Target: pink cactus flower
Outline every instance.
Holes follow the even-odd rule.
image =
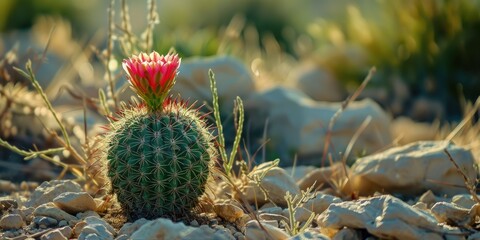
[[[164,56],[154,51],[150,54],[142,53],[138,55],[134,55],[128,59],[124,59],[122,65],[127,74],[129,82],[132,88],[146,103],[150,110],[154,111],[161,110],[164,101],[175,82],[175,80],[181,61],[177,54],[172,54],[170,53]]]

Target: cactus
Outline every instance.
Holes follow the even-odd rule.
[[[205,186],[210,172],[211,160],[215,155],[215,149],[212,143],[213,138],[198,110],[190,107],[184,102],[166,98],[168,92],[173,85],[180,61],[177,55],[170,55],[162,56],[155,52],[148,55],[144,53],[124,61],[123,65],[128,74],[128,78],[131,86],[143,100],[145,104],[132,105],[122,111],[121,116],[111,123],[110,130],[105,136],[107,147],[107,167],[112,189],[125,212],[132,218],[153,218],[163,216],[176,216],[189,213],[205,190]]]

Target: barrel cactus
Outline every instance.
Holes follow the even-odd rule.
[[[123,61],[123,67],[126,72],[131,87],[143,101],[139,104],[133,104],[122,110],[119,117],[110,124],[109,131],[105,134],[107,169],[107,174],[110,180],[112,189],[123,209],[132,218],[154,218],[162,216],[176,216],[189,213],[205,190],[205,186],[209,176],[212,159],[215,155],[212,136],[202,116],[198,111],[181,100],[168,98],[168,92],[173,87],[181,60],[177,55],[169,54],[164,56],[155,52],[149,54],[142,53]]]

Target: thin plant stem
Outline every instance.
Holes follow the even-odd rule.
[[[375,73],[377,68],[373,67],[369,70],[369,71],[367,76],[365,78],[361,84],[351,96],[350,96],[343,102],[342,103],[341,107],[337,110],[330,120],[329,123],[324,145],[323,151],[323,155],[321,165],[324,166],[325,161],[330,145],[331,137],[334,125],[340,116],[343,111],[347,108],[349,104],[355,100],[364,89],[371,79]]]
[[[133,42],[131,31],[130,18],[129,14],[128,5],[126,4],[126,0],[122,0],[121,3],[122,9],[121,7],[122,26],[123,30],[126,34],[128,45],[129,43],[128,49],[124,49],[126,50],[126,53],[131,53],[134,45],[134,40]]]
[[[67,146],[70,147],[71,145],[69,137],[65,128],[63,124],[58,116],[56,112],[53,108],[51,104],[39,83],[33,73],[32,68],[32,64],[30,60],[28,60],[26,64],[26,68],[28,72],[28,74],[22,70],[18,68],[14,67],[15,70],[25,77],[31,80],[31,81],[33,85],[37,91],[41,96],[48,108],[54,117],[60,128],[63,136],[65,140]]]
[[[99,98],[100,104],[105,112],[105,113],[107,117],[111,116],[110,110],[108,106],[106,97],[104,92],[103,89],[99,88]]]
[[[227,154],[225,148],[225,141],[223,133],[223,128],[221,120],[220,113],[218,98],[218,91],[216,85],[215,77],[213,72],[210,68],[209,72],[210,83],[212,95],[212,101],[214,112],[214,116],[217,128],[218,134],[218,139],[220,155],[222,159],[224,168],[227,166],[228,159]],[[230,172],[226,172],[227,175],[230,176]]]
[[[0,139],[0,146],[4,147],[10,150],[11,151],[23,156],[24,156],[24,160],[28,160],[40,156],[38,155],[47,154],[53,154],[55,153],[64,151],[65,149],[64,147],[47,149],[48,150],[32,151],[27,151],[17,148],[17,147],[10,144],[6,141],[2,139]]]
[[[236,110],[238,113],[238,121],[236,135],[234,141],[233,147],[228,161],[225,169],[227,173],[231,173],[233,166],[236,154],[237,154],[237,150],[239,146],[241,139],[243,129],[244,119],[244,110],[243,103],[240,97],[236,97]]]
[[[466,187],[469,191],[473,199],[478,203],[480,203],[480,199],[478,197],[476,193],[476,188],[469,177],[468,177],[456,162],[451,155],[447,149],[445,147],[444,151],[448,158],[454,165],[457,170],[462,176],[464,179],[465,185]]]
[[[50,30],[47,40],[47,42],[43,51],[40,59],[39,64],[37,64],[33,72],[35,73],[44,61],[50,45],[51,43],[52,36],[56,28],[56,24],[55,26],[54,24]]]
[[[347,163],[347,160],[352,150],[354,145],[358,138],[361,134],[367,127],[370,123],[372,119],[371,115],[370,117],[369,115],[362,123],[361,125],[356,131],[349,142],[345,151],[342,158],[342,164],[345,176],[349,181],[349,175],[346,167]]]
[[[115,109],[117,109],[117,101],[115,91],[115,85],[110,67],[110,63],[112,55],[113,49],[113,45],[114,17],[114,6],[115,0],[111,0],[110,3],[109,9],[108,28],[108,39],[106,53],[106,58],[105,62],[107,74],[107,82],[108,80],[111,95],[114,105]]]
[[[80,155],[73,146],[67,146],[65,142],[62,138],[61,138],[54,132],[52,132],[53,135],[58,143],[64,146],[67,151],[69,151],[73,158],[83,165],[86,164],[87,161],[82,157]]]
[[[22,156],[24,156],[24,160],[28,160],[35,157],[39,157],[57,166],[59,166],[63,168],[62,172],[69,170],[76,176],[81,180],[84,179],[82,172],[77,170],[77,168],[82,168],[81,166],[77,166],[66,164],[47,155],[48,154],[53,154],[57,152],[60,152],[65,150],[66,149],[62,147],[60,148],[54,148],[45,150],[37,151],[28,151],[22,150],[16,147],[1,139],[0,140],[0,146],[2,146]]]
[[[155,1],[153,0],[149,0],[148,5],[148,11],[147,20],[148,22],[146,34],[146,51],[149,52],[150,52],[151,49],[153,44],[153,34],[154,26],[156,22],[156,17],[155,13],[156,9]]]

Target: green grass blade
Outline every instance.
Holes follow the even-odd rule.
[[[243,102],[240,97],[237,96],[236,101],[236,110],[238,113],[238,122],[236,134],[234,141],[233,148],[231,152],[229,160],[227,164],[228,166],[228,172],[229,170],[230,172],[233,167],[234,162],[236,154],[237,154],[237,150],[239,146],[242,134],[244,121],[244,111]]]
[[[223,133],[223,128],[220,115],[220,112],[218,100],[218,93],[216,85],[216,83],[213,71],[210,69],[208,73],[209,73],[211,91],[212,93],[212,101],[214,112],[214,116],[217,128],[218,134],[218,139],[220,155],[222,159],[224,168],[225,168],[227,176],[228,175],[230,175],[230,171],[227,171],[228,159],[227,154],[225,148],[225,141]]]

